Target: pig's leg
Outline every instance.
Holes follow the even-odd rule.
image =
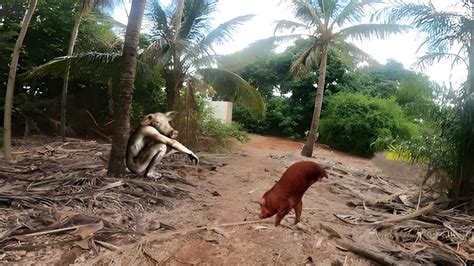
[[[302,209],[302,202],[300,199],[299,203],[296,204],[294,208],[295,214],[295,220],[294,224],[295,224],[299,223],[301,219]]]
[[[281,220],[288,214],[290,210],[289,209],[286,209],[282,210],[278,210],[275,221],[275,226],[281,225],[280,224]]]
[[[158,143],[150,147],[151,153],[155,154],[148,165],[146,169],[145,176],[154,180],[157,180],[161,178],[161,174],[157,172],[156,172],[155,168],[156,166],[161,160],[164,156],[167,150],[167,146],[166,145],[161,143]]]

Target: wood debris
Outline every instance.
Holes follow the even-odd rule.
[[[405,261],[411,265],[419,264],[466,265],[474,263],[474,246],[472,242],[474,226],[474,217],[455,209],[448,209],[448,201],[426,191],[421,199],[418,187],[409,188],[399,184],[395,186],[385,177],[374,175],[369,178],[363,178],[363,174],[352,174],[348,171],[341,170],[337,173],[348,172],[344,177],[344,184],[336,184],[331,192],[349,196],[348,203],[354,210],[350,213],[334,213],[335,217],[342,221],[345,226],[367,227],[374,237],[370,237],[366,234],[352,237],[353,241],[349,240],[351,237],[337,233],[337,244],[346,249],[375,261],[380,264],[391,265],[395,262]],[[334,235],[334,229],[322,228]],[[364,243],[363,247],[356,243]]]

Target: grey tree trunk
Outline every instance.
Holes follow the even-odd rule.
[[[124,176],[126,167],[124,158],[125,159],[127,144],[130,132],[130,118],[132,106],[132,99],[137,61],[137,50],[139,37],[146,0],[133,0],[126,30],[121,67],[121,72],[119,80],[118,90],[114,90],[114,130],[112,140],[112,146],[108,166],[107,176]]]
[[[37,0],[31,0],[28,8],[23,19],[22,26],[18,37],[15,46],[12,56],[9,73],[7,86],[5,99],[4,116],[4,154],[7,161],[12,161],[11,140],[11,118],[12,112],[13,98],[15,83],[16,74],[20,52],[28,27],[37,4]]]
[[[61,102],[61,116],[60,131],[63,143],[65,140],[66,117],[67,103],[67,97],[69,77],[69,71],[70,67],[68,66],[66,71],[64,75]],[[86,10],[86,5],[81,5],[80,9],[75,22],[71,35],[68,49],[67,56],[72,56],[74,49],[77,37],[80,24],[83,16]]]
[[[307,140],[301,152],[301,155],[307,157],[311,157],[313,152],[314,146],[316,139],[317,130],[319,125],[323,98],[324,94],[325,82],[327,64],[328,50],[328,45],[323,45],[321,59],[319,67],[319,76],[315,101],[315,104],[312,119],[310,130]]]

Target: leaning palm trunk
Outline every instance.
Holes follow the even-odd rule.
[[[66,117],[67,103],[67,97],[69,77],[69,65],[64,75],[62,94],[61,101],[61,119],[60,130],[63,143],[65,139]],[[80,24],[83,16],[86,11],[86,5],[81,5],[80,9],[78,14],[72,31],[70,40],[68,50],[67,56],[72,56],[74,49],[77,37]]]
[[[118,91],[114,91],[114,123],[113,130],[112,147],[108,165],[108,170],[107,175],[112,176],[123,176],[125,172],[125,157],[128,139],[130,131],[130,118],[132,106],[132,98],[134,82],[136,72],[137,58],[137,50],[139,37],[146,0],[133,0],[126,30],[121,68],[121,72],[119,82]]]
[[[319,124],[323,98],[324,94],[325,82],[327,63],[328,51],[328,44],[323,45],[321,53],[321,59],[319,67],[319,74],[318,85],[316,94],[315,103],[312,119],[310,130],[307,140],[301,152],[301,156],[311,157],[313,152],[314,145],[316,138],[317,131]]]
[[[18,36],[12,56],[12,60],[10,65],[10,69],[8,79],[5,101],[4,114],[4,154],[7,161],[12,161],[11,140],[11,116],[16,73],[20,51],[21,47],[27,31],[30,21],[36,7],[37,0],[31,0],[27,11],[25,14],[19,36]]]

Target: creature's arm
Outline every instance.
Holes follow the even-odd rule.
[[[165,144],[179,151],[188,155],[190,159],[194,164],[198,164],[199,163],[199,159],[193,152],[177,141],[161,134],[159,131],[154,128],[150,126],[147,126],[142,128],[142,133],[146,136],[151,138],[157,141]]]

